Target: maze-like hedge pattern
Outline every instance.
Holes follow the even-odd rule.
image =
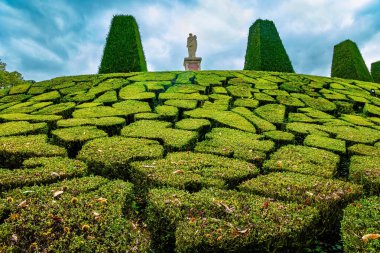
[[[145,252],[149,249],[158,252],[285,252],[304,251],[313,247],[316,241],[340,234],[340,224],[343,217],[342,233],[346,252],[380,250],[380,245],[376,239],[361,240],[365,233],[380,233],[377,218],[380,211],[375,197],[380,195],[380,111],[380,85],[368,82],[283,73],[244,71],[202,71],[198,72],[161,72],[93,75],[65,77],[4,89],[0,94],[0,251],[18,251]],[[358,217],[364,221],[350,224],[350,216]],[[352,232],[352,226],[357,226],[357,232]],[[362,211],[360,205],[368,207]]]

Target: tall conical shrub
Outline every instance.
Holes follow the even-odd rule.
[[[373,81],[373,80],[367,67],[356,43],[350,40],[346,40],[334,46],[334,50],[331,71],[331,77],[338,77],[347,79],[351,79],[365,81]]]
[[[274,71],[281,72],[294,72],[291,62],[287,53],[283,45],[277,30],[273,21],[267,20],[263,20],[259,19],[249,28],[249,33],[246,53],[245,57],[245,61],[244,70],[251,70]]]
[[[371,64],[371,74],[374,81],[374,82],[379,83],[380,83],[380,61],[378,61]]]
[[[101,63],[99,69],[99,74],[106,73],[133,72],[147,71],[147,67],[139,31],[137,23],[134,17],[130,15],[117,15],[113,17],[105,46]]]

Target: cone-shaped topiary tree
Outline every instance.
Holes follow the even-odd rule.
[[[373,81],[373,80],[356,43],[350,40],[346,40],[334,46],[334,50],[331,71],[331,77],[338,77],[347,79],[351,79],[365,81]]]
[[[249,33],[246,53],[245,57],[245,61],[244,70],[251,70],[274,71],[281,72],[294,72],[291,62],[281,40],[277,30],[273,21],[267,20],[263,20],[259,19],[249,28]]]
[[[375,82],[380,83],[380,61],[378,61],[371,64],[371,74],[374,81]]]
[[[99,73],[137,72],[143,71],[147,71],[147,67],[139,31],[137,23],[134,17],[130,15],[117,15],[113,17],[110,28],[103,54],[102,60],[99,69]]]

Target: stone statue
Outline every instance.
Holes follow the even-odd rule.
[[[188,38],[187,39],[187,46],[188,50],[189,58],[194,58],[196,57],[197,43],[197,36],[190,33]]]

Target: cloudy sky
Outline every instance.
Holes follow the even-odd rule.
[[[257,18],[274,20],[296,72],[301,73],[329,76],[334,45],[348,38],[357,43],[368,66],[375,61],[380,60],[380,0],[372,0],[212,0],[79,0],[0,0],[0,59],[7,64],[7,69],[21,72],[25,79],[42,80],[64,75],[72,75],[96,73],[99,65],[112,16],[116,14],[129,14],[135,16],[139,26],[149,71],[182,70],[183,58],[187,55],[186,40],[188,33],[192,32],[198,36],[198,47],[197,56],[203,57],[202,68],[207,70],[222,69],[243,69],[249,27]]]

